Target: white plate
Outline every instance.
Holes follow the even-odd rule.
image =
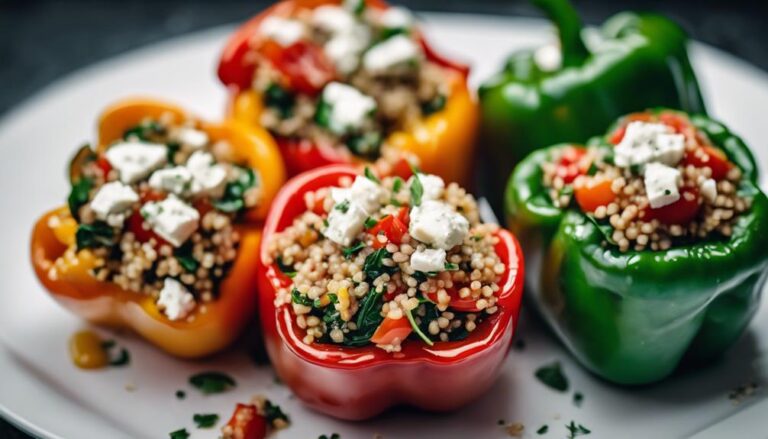
[[[225,96],[213,73],[220,47],[231,28],[220,28],[152,46],[96,65],[62,79],[16,109],[0,124],[0,187],[4,188],[0,203],[0,280],[0,413],[30,432],[45,437],[85,438],[164,437],[173,430],[186,426],[193,438],[218,437],[218,430],[195,430],[192,420],[193,413],[214,412],[227,419],[236,401],[247,401],[253,394],[264,393],[278,403],[292,416],[293,425],[276,436],[281,438],[296,437],[311,438],[338,431],[344,439],[381,434],[385,437],[506,437],[497,420],[524,422],[528,437],[537,437],[535,430],[548,423],[550,438],[566,437],[565,423],[573,420],[590,428],[594,438],[637,437],[684,437],[706,430],[700,437],[765,436],[764,420],[768,407],[762,393],[737,406],[728,401],[728,391],[752,378],[761,379],[768,374],[765,362],[756,361],[768,350],[768,305],[763,306],[747,334],[721,363],[648,388],[624,389],[611,386],[585,373],[535,320],[524,316],[518,334],[527,342],[524,352],[512,351],[496,387],[478,402],[452,415],[436,415],[399,410],[360,424],[340,422],[303,409],[285,387],[275,384],[269,367],[255,367],[243,349],[236,349],[205,362],[180,362],[129,336],[116,336],[132,353],[131,366],[87,373],[74,367],[67,356],[66,343],[70,334],[85,324],[56,305],[36,282],[28,262],[28,238],[34,219],[45,210],[64,201],[68,189],[64,174],[65,163],[79,143],[93,139],[94,118],[106,104],[126,95],[148,94],[171,99],[213,119],[222,113]],[[764,170],[768,168],[768,149],[764,143],[765,116],[768,112],[768,75],[721,52],[695,44],[692,55],[712,113],[721,118],[754,147]],[[544,42],[551,35],[542,21],[471,16],[426,14],[430,34],[436,45],[473,62],[475,69],[472,78],[475,84],[493,72],[512,49]],[[553,392],[533,378],[534,369],[555,359],[562,361],[573,388],[586,396],[581,408],[574,406],[571,396]],[[187,379],[193,372],[212,369],[230,372],[240,385],[233,391],[205,398],[186,386]],[[173,396],[176,389],[187,389],[187,398],[179,401]]]

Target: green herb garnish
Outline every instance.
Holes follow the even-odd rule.
[[[448,263],[446,262],[444,266],[444,269],[447,271],[455,271],[459,269],[459,268],[458,264],[452,263]]]
[[[591,434],[591,431],[582,425],[581,424],[577,424],[573,421],[571,421],[570,424],[566,424],[566,428],[568,429],[569,434],[567,439],[572,439],[578,436]]]
[[[73,184],[68,199],[68,204],[71,215],[74,219],[79,220],[79,211],[81,207],[88,203],[90,191],[93,187],[93,183],[91,179],[87,178],[81,178]]]
[[[291,293],[292,302],[298,304],[310,307],[314,306],[313,305],[313,301],[309,298],[301,294],[301,293],[298,289],[294,288]]]
[[[378,132],[369,132],[362,134],[356,134],[348,137],[345,143],[351,152],[358,156],[366,158],[373,158],[377,156],[383,142],[383,136]]]
[[[586,174],[589,176],[593,176],[597,173],[598,169],[597,164],[596,166],[595,162],[592,162],[589,167]]]
[[[205,394],[213,394],[223,392],[237,385],[234,379],[225,373],[214,371],[209,371],[196,374],[189,378],[189,383]]]
[[[318,437],[318,439],[340,439],[340,435],[337,433],[332,433],[330,436],[323,434]]]
[[[108,247],[113,245],[114,231],[109,225],[103,222],[96,222],[92,224],[80,224],[76,232],[76,243],[78,251],[87,248]]]
[[[342,202],[335,205],[333,209],[338,210],[345,214],[347,213],[350,207],[350,201],[348,200],[343,200]]]
[[[245,167],[236,166],[240,171],[236,180],[228,183],[224,191],[224,195],[219,199],[212,202],[213,207],[223,212],[230,213],[239,211],[246,207],[244,197],[247,191],[257,185],[257,176],[253,169]]]
[[[174,251],[174,255],[179,263],[187,272],[191,273],[195,273],[199,267],[199,263],[194,257],[192,253],[193,251],[193,247],[190,242],[180,247]]]
[[[393,186],[392,190],[396,193],[400,191],[404,183],[404,181],[399,177],[395,177],[393,181]]]
[[[418,173],[414,173],[410,186],[411,205],[414,207],[420,206],[422,200],[423,194],[424,189],[419,177]]]
[[[370,168],[366,166],[364,172],[365,177],[374,182],[375,183],[380,184],[381,182],[379,178],[374,174],[373,173]]]
[[[273,108],[279,113],[281,118],[285,119],[291,117],[296,98],[286,89],[275,83],[271,83],[264,92],[264,102],[266,106]]]
[[[288,277],[291,278],[295,277],[296,273],[292,265],[286,264],[282,261],[282,256],[278,256],[276,259],[276,264],[277,264],[280,271]]]
[[[110,358],[109,365],[117,367],[128,365],[130,362],[130,357],[129,353],[125,348],[121,348],[117,356],[118,357]]]
[[[562,371],[560,363],[556,361],[550,364],[541,367],[536,370],[535,375],[542,383],[551,388],[563,392],[568,391],[569,383]]]
[[[279,419],[286,423],[290,423],[290,419],[287,414],[284,413],[279,405],[274,404],[269,400],[265,400],[264,411],[264,415],[270,425],[274,425],[274,421]]]
[[[584,398],[582,393],[578,392],[575,392],[573,396],[573,402],[576,406],[580,407],[582,403]]]
[[[332,108],[330,104],[323,100],[320,100],[317,106],[316,111],[314,117],[314,121],[320,126],[327,129],[330,127],[330,119],[332,111]]]
[[[422,113],[425,115],[429,115],[437,112],[445,108],[447,100],[446,96],[442,94],[439,94],[433,98],[433,99],[422,104],[421,107]]]
[[[143,122],[124,131],[123,139],[128,141],[131,137],[135,137],[143,141],[147,141],[151,140],[151,137],[164,134],[166,130],[162,125],[154,121],[146,121],[148,122]]]
[[[383,304],[382,299],[383,293],[374,291],[369,291],[361,300],[359,304],[359,309],[355,321],[357,328],[354,333],[350,333],[345,336],[344,344],[348,346],[363,346],[369,343],[371,337],[383,319],[380,314]]]
[[[182,390],[177,390],[175,393],[175,397],[178,399],[185,399],[186,395],[186,392]]]
[[[546,424],[542,426],[536,431],[538,435],[542,435],[547,433],[548,431],[548,424],[547,426]]]
[[[188,439],[190,436],[189,432],[185,429],[180,429],[170,433],[170,439]]]
[[[367,279],[371,282],[383,274],[391,274],[397,271],[398,267],[388,267],[383,264],[383,260],[392,256],[385,248],[380,248],[367,256],[364,262],[363,270],[366,274]]]
[[[351,247],[346,247],[341,250],[343,254],[346,259],[350,259],[353,255],[364,248],[365,248],[365,244],[361,242],[359,242],[359,243]]]
[[[370,229],[377,225],[379,221],[371,217],[369,217],[365,220],[364,225],[365,229]]]
[[[405,313],[414,331],[427,345],[432,346],[434,345],[433,341],[422,331],[416,323],[411,311],[412,310],[406,310]]]
[[[219,414],[193,414],[193,420],[198,428],[210,428],[214,426],[218,422],[219,418]]]

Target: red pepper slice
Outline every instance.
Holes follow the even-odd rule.
[[[386,317],[375,331],[371,339],[372,343],[385,345],[394,343],[397,340],[404,340],[409,336],[412,331],[412,326],[405,316],[399,319],[393,319]]]
[[[436,342],[432,347],[417,341],[404,343],[400,353],[389,353],[372,345],[353,348],[335,344],[314,343],[310,345],[303,343],[303,334],[289,305],[274,307],[276,288],[287,285],[276,262],[261,261],[257,266],[260,297],[260,320],[267,350],[276,373],[302,401],[315,410],[343,419],[364,419],[372,417],[394,405],[407,404],[426,410],[441,411],[453,410],[475,399],[492,386],[507,354],[517,322],[523,287],[523,256],[517,240],[507,230],[498,230],[496,252],[508,268],[502,276],[498,296],[499,312],[489,316],[463,341]],[[306,211],[304,197],[307,192],[338,185],[341,178],[354,178],[359,172],[352,166],[336,165],[318,169],[299,175],[286,184],[276,198],[264,228],[265,243],[290,225],[296,217]],[[269,261],[269,247],[262,244],[261,253]]]
[[[390,242],[397,245],[402,244],[402,238],[408,231],[408,208],[402,207],[396,216],[388,215],[379,221],[375,226],[371,228],[369,232],[374,238],[373,243],[373,247],[377,249],[384,247]],[[376,237],[380,234],[386,236],[387,242],[382,242]]]
[[[460,297],[458,290],[454,288],[448,288],[446,291],[450,298],[449,308],[461,312],[476,312],[480,311],[476,305],[476,300],[469,298],[464,298]],[[437,296],[437,292],[430,292],[425,295],[427,299],[434,303],[438,303]]]
[[[228,437],[240,439],[265,439],[267,432],[267,423],[265,418],[259,414],[255,405],[238,403],[234,411],[232,416],[226,425],[225,430],[227,430]]]
[[[680,192],[680,198],[675,202],[665,206],[655,209],[648,207],[644,210],[641,218],[646,221],[656,219],[662,223],[672,225],[672,224],[685,225],[692,221],[699,212],[700,207],[698,190],[694,188],[683,188]]]

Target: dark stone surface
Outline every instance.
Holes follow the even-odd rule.
[[[270,3],[262,0],[158,0],[152,1],[118,0],[0,0],[0,115],[57,78],[96,61],[160,40],[219,25],[242,21]],[[655,10],[667,14],[682,23],[695,39],[711,44],[746,60],[768,71],[768,2],[759,1],[683,0],[575,0],[586,22],[594,24],[623,9]],[[467,12],[501,15],[538,16],[538,12],[524,0],[412,0],[393,2],[406,4],[415,10]],[[28,437],[0,419],[0,439],[15,439]]]

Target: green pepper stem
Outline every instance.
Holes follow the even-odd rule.
[[[574,66],[582,63],[590,54],[581,36],[581,32],[583,25],[577,12],[569,0],[531,0],[534,5],[541,9],[556,26],[558,30],[562,55],[562,63],[563,67]]]

